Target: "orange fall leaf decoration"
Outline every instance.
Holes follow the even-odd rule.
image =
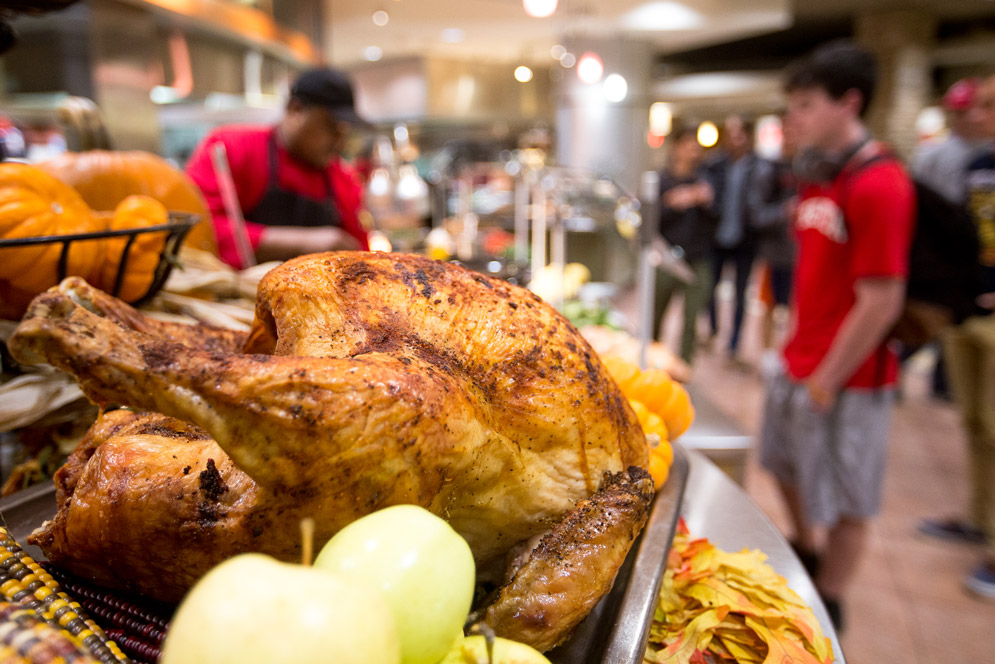
[[[756,550],[730,553],[717,548],[706,539],[692,539],[682,520],[670,552],[644,664],[708,664],[718,662],[734,662],[741,664],[828,664],[834,661],[830,641],[823,633],[810,608],[765,561],[767,556]]]

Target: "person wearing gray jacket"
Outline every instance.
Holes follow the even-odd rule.
[[[792,163],[796,150],[794,132],[783,119],[783,139],[781,156],[774,160],[759,159],[751,176],[747,194],[748,217],[756,237],[757,255],[767,266],[774,303],[765,314],[763,328],[764,355],[761,361],[761,371],[766,375],[774,374],[780,363],[779,355],[775,349],[775,308],[789,305],[797,247],[793,236],[792,223],[797,195],[796,179],[792,170]]]

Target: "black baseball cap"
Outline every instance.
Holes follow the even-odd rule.
[[[324,106],[335,119],[360,125],[370,124],[356,113],[353,88],[349,79],[343,71],[327,67],[308,69],[300,75],[291,87],[291,96],[306,104]]]

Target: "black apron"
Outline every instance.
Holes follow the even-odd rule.
[[[335,197],[327,169],[323,172],[326,189],[325,199],[316,199],[280,187],[278,177],[278,164],[275,131],[270,134],[268,145],[269,177],[266,191],[256,206],[246,213],[246,218],[255,223],[271,226],[326,227],[342,227],[341,216],[335,204]]]

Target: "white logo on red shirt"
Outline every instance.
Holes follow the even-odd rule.
[[[803,200],[798,206],[796,220],[796,226],[799,231],[813,229],[821,233],[830,240],[841,244],[846,242],[848,237],[842,211],[833,199],[823,196]]]

